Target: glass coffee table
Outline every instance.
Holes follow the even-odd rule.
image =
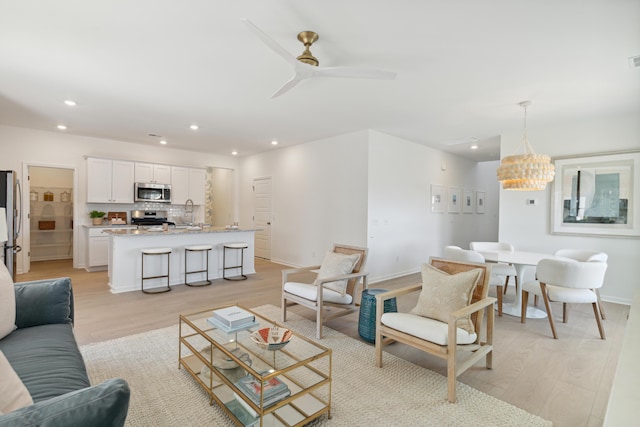
[[[238,426],[300,426],[325,414],[331,419],[331,388],[332,350],[294,332],[288,345],[274,351],[262,347],[251,338],[251,333],[259,329],[273,327],[285,327],[247,308],[235,305],[255,316],[255,322],[251,327],[230,332],[211,319],[213,310],[234,306],[230,305],[179,316],[179,368],[185,368],[210,396],[210,404],[217,403]]]

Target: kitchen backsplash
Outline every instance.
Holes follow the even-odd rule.
[[[154,211],[161,210],[167,211],[168,220],[178,224],[191,222],[191,214],[185,214],[185,205],[173,205],[161,203],[146,203],[124,204],[110,204],[86,203],[86,224],[90,224],[89,212],[95,210],[106,212],[112,211],[127,212],[127,223],[131,223],[130,212],[134,210]],[[202,206],[194,206],[193,210],[194,214],[194,223],[204,222],[202,212]]]

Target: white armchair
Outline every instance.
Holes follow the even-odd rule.
[[[538,263],[536,271],[537,280],[524,283],[522,290],[522,305],[521,322],[526,323],[526,309],[529,294],[542,295],[554,340],[558,338],[550,302],[563,302],[563,324],[568,321],[567,303],[591,303],[593,308],[601,339],[605,339],[605,334],[602,324],[598,307],[598,300],[595,290],[602,286],[607,264],[603,262],[583,262],[572,260],[544,259]]]
[[[316,335],[317,339],[321,339],[323,322],[357,311],[356,298],[361,282],[364,289],[367,289],[367,274],[364,270],[368,252],[368,248],[334,244],[332,251],[327,253],[322,265],[282,270],[282,321],[286,322],[287,307],[297,304],[302,305],[315,311],[317,327]],[[313,283],[302,283],[289,280],[290,276],[297,273],[309,272],[320,269],[317,277]]]
[[[423,283],[405,287],[376,295],[376,366],[382,367],[383,347],[395,341],[414,347],[447,361],[447,371],[448,383],[447,400],[453,404],[456,400],[456,378],[484,357],[487,369],[492,369],[494,311],[492,305],[497,300],[488,296],[489,267],[485,264],[449,260],[438,258],[431,258],[430,263],[423,266]],[[414,294],[417,301],[416,307],[409,313],[384,313],[384,303],[387,299]],[[481,338],[484,311],[488,307],[487,313],[484,342]],[[428,316],[424,315],[424,300],[433,306],[427,311],[434,312]],[[449,288],[456,291],[446,296]],[[435,273],[429,266],[437,268]]]

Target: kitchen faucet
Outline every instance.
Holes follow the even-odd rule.
[[[194,222],[194,204],[193,200],[189,198],[189,199],[186,200],[184,207],[185,211],[185,215],[190,213],[191,215],[191,220],[189,224],[191,226],[193,226]]]

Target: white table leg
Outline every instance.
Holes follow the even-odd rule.
[[[506,314],[517,317],[521,317],[522,300],[522,296],[521,294],[524,281],[524,273],[526,265],[524,264],[514,264],[518,279],[518,284],[517,295],[515,303],[503,304],[503,314]],[[526,318],[546,318],[547,316],[546,311],[528,305],[526,313]]]

